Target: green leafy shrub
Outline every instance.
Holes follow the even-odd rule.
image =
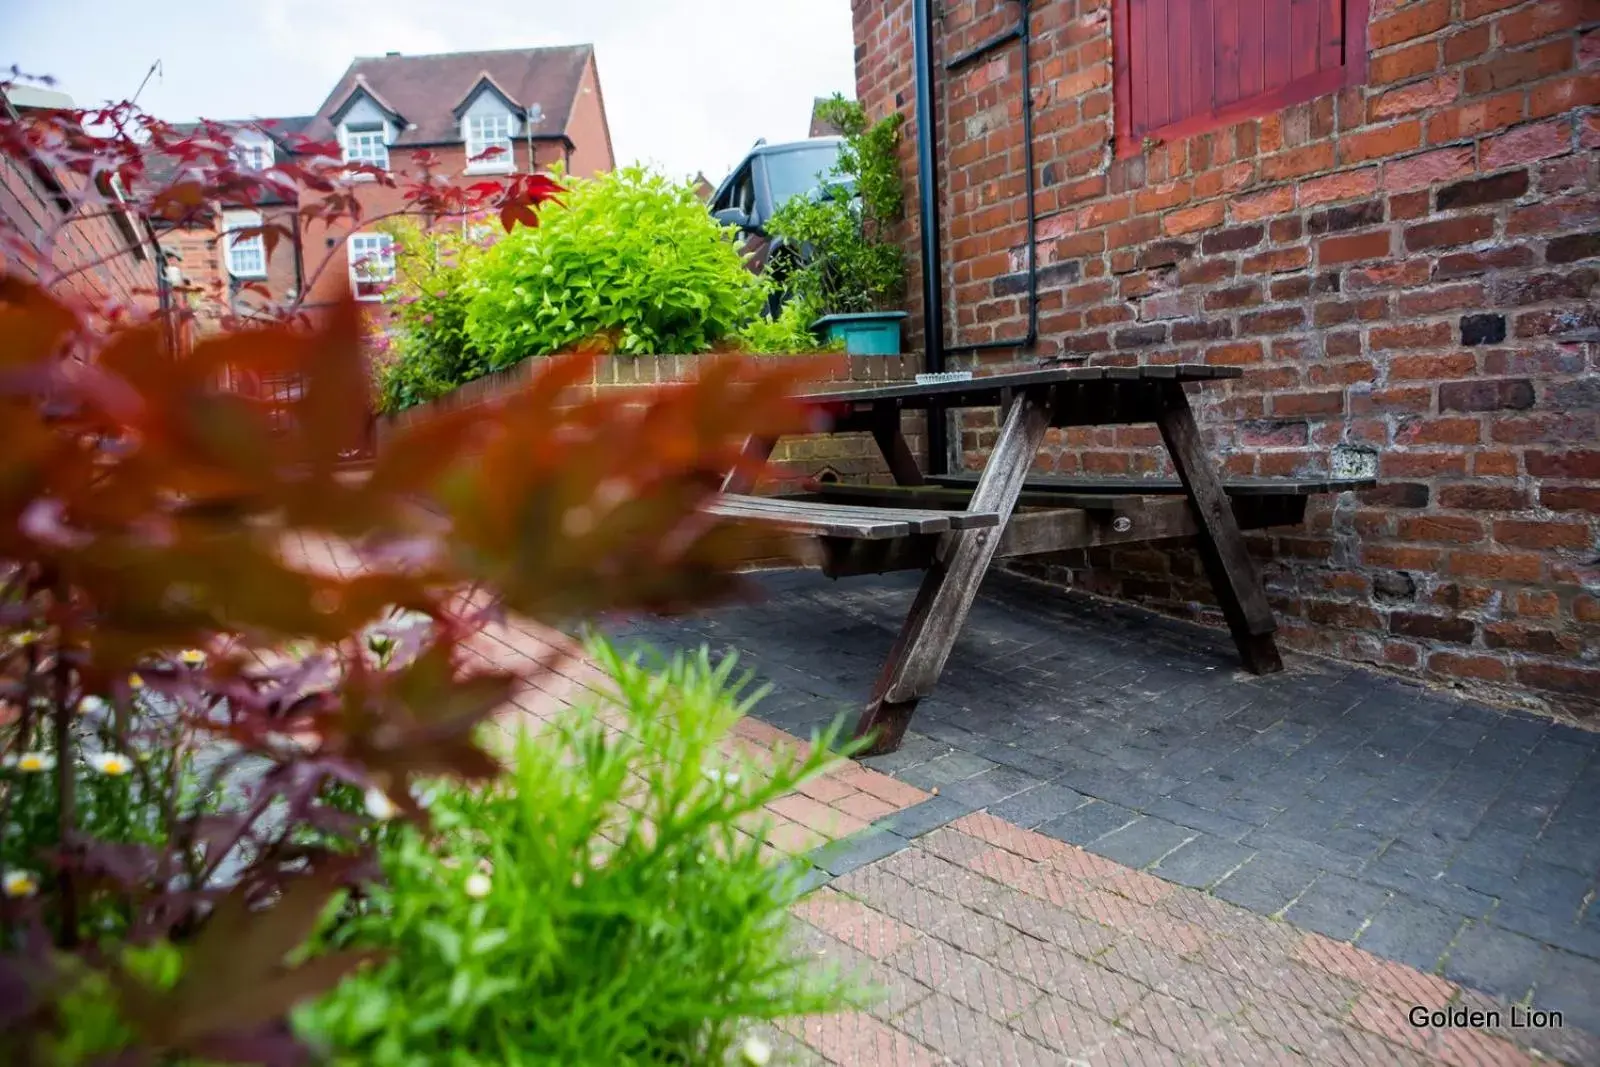
[[[629,354],[691,354],[709,351],[756,317],[765,296],[762,281],[746,269],[729,230],[717,224],[689,186],[634,166],[591,179],[571,179],[560,201],[541,205],[538,228],[519,228],[489,250],[472,273],[466,331],[493,371],[530,356],[550,354],[605,337],[614,351]]]
[[[792,298],[784,304],[777,318],[759,316],[740,330],[737,339],[743,350],[755,354],[801,354],[843,350],[843,341],[821,341],[810,326],[820,315],[820,310],[815,304],[801,298]]]
[[[454,221],[426,231],[411,219],[394,219],[380,226],[394,239],[396,276],[385,298],[391,307],[388,348],[377,365],[377,403],[379,412],[395,412],[430,400],[488,372],[489,363],[467,332],[468,280],[487,243],[471,226]]]
[[[787,908],[801,891],[798,865],[773,862],[756,839],[741,832],[767,803],[830,767],[835,733],[820,739],[808,755],[779,754],[770,766],[723,755],[717,744],[759,695],[746,697],[731,656],[713,668],[706,654],[676,658],[658,672],[597,643],[590,653],[615,682],[614,714],[574,709],[543,734],[518,738],[511,774],[483,790],[450,788],[431,799],[435,839],[396,826],[380,851],[386,882],[327,934],[338,947],[393,950],[393,963],[355,975],[297,1016],[298,1030],[344,1064],[546,1064],[572,1067],[722,1063],[745,1022],[838,1009],[850,1001],[850,991],[833,973],[817,971],[790,938]]]
[[[795,197],[778,210],[767,229],[806,255],[802,264],[790,272],[785,283],[791,298],[828,315],[887,310],[901,298],[905,272],[903,252],[892,231],[905,206],[897,153],[903,116],[897,113],[871,124],[860,104],[836,96],[822,107],[822,115],[844,133],[839,160],[840,181],[820,197]]]

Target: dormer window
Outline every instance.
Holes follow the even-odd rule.
[[[513,161],[512,119],[508,113],[469,115],[463,121],[468,173],[506,173],[514,170]],[[493,155],[484,155],[493,151]]]
[[[344,150],[344,162],[348,164],[368,164],[386,170],[389,166],[386,123],[348,123],[342,126],[340,139]]]
[[[234,141],[231,154],[237,166],[245,170],[260,172],[271,168],[275,161],[275,151],[269,138],[255,134],[244,133],[237,136]]]

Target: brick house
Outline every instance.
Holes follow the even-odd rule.
[[[60,288],[98,304],[111,303],[144,311],[153,310],[162,298],[164,284],[161,257],[153,232],[134,212],[112,208],[101,210],[92,202],[61,232],[52,266],[65,275]],[[38,251],[45,233],[58,227],[83,187],[84,178],[63,168],[30,167],[8,155],[0,157],[0,224]],[[31,112],[71,111],[74,101],[62,92],[14,83],[0,92],[0,108],[13,120]],[[0,272],[37,278],[34,262],[10,260],[0,245]],[[120,198],[119,191],[103,178],[98,192],[114,205]]]
[[[1600,11],[1591,0],[1263,0],[1241,19],[1242,4],[1203,0],[1154,8],[1137,0],[964,0],[937,6],[926,0],[853,0],[859,97],[872,115],[906,112],[909,349],[925,348],[917,190],[917,18],[926,17],[943,308],[937,341],[953,367],[995,368],[1051,358],[1102,364],[1196,361],[1244,367],[1243,381],[1195,394],[1208,435],[1234,476],[1377,470],[1382,487],[1317,504],[1304,527],[1253,539],[1288,644],[1441,682],[1479,687],[1561,715],[1600,713],[1600,150]],[[1182,547],[1081,552],[1033,569],[1055,580],[1201,621],[1218,622],[1196,556]],[[1155,428],[1053,432],[1043,468],[1063,473],[1160,473],[1165,461]],[[949,454],[929,459],[959,467],[993,442],[992,415],[952,428]]]
[[[355,59],[314,116],[224,123],[236,132],[235,150],[252,165],[265,169],[292,150],[297,135],[324,144],[337,143],[345,161],[375,164],[399,174],[419,172],[419,153],[431,154],[436,168],[466,184],[499,175],[561,166],[567,173],[587,176],[612,169],[614,157],[593,47],[583,46],[410,56],[397,54]],[[282,204],[265,203],[249,209],[221,207],[202,228],[170,233],[163,241],[180,256],[186,281],[201,288],[225,292],[236,311],[258,299],[248,287],[261,284],[274,301],[302,292],[309,309],[333,302],[348,288],[360,298],[376,300],[393,268],[387,237],[377,232],[336,232],[319,222],[302,223]],[[364,216],[370,218],[404,210],[403,192],[373,183],[358,189]],[[294,240],[279,242],[269,255],[263,238],[230,239],[227,234],[280,218],[293,226]]]

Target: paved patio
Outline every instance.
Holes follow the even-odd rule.
[[[844,767],[769,806],[768,845],[810,861],[814,890],[795,908],[806,947],[866,979],[879,995],[863,1011],[792,1021],[768,1033],[780,1063],[845,1065],[1202,1064],[1600,1064],[1592,956],[1531,939],[1493,921],[1534,863],[1566,870],[1593,837],[1539,849],[1573,792],[1594,791],[1590,736],[1401,688],[1387,680],[1320,666],[1268,680],[1234,677],[1229,651],[1214,636],[999,580],[980,603],[938,699],[925,703],[915,735],[898,754]],[[1422,840],[1448,823],[1419,812],[1467,810],[1447,793],[1478,750],[1518,738],[1523,746],[1499,784],[1549,783],[1536,772],[1551,736],[1585,755],[1521,853],[1524,862],[1492,907],[1457,928],[1433,966],[1407,966],[1407,940],[1367,939],[1386,910],[1428,900],[1312,852],[1295,875],[1296,847],[1347,857],[1351,842],[1315,844],[1309,832],[1272,827],[1286,805],[1254,823],[1231,801],[1268,782],[1292,785],[1301,766],[1303,790],[1343,802],[1357,796],[1320,783],[1375,777],[1366,789],[1398,794],[1414,773],[1359,770],[1378,757],[1438,778],[1388,842]],[[757,756],[832,718],[863,695],[911,588],[901,579],[832,586],[808,574],[764,577],[773,600],[687,620],[637,620],[610,629],[664,647],[737,645],[776,686],[755,720],[743,721],[728,746]],[[568,637],[515,618],[485,633],[473,649],[489,663],[520,670],[561,659],[561,666],[519,691],[505,718],[547,720],[601,682]],[[1530,942],[1538,956],[1531,999],[1564,1012],[1560,1028],[1519,1016],[1480,979],[1455,977],[1450,962],[1474,928]],[[305,566],[349,572],[360,565],[340,547],[308,540],[290,549]],[[1446,768],[1415,758],[1451,723],[1460,750]],[[1396,727],[1417,720],[1435,726],[1402,752]],[[1413,1025],[1415,1011],[1456,1013],[1446,1025]],[[1343,751],[1343,757],[1290,763],[1299,751]],[[1480,968],[1506,959],[1478,950]]]
[[[930,831],[979,809],[1054,841],[1147,873],[1183,895],[1345,945],[1473,992],[1563,1013],[1567,1027],[1600,1031],[1600,907],[1593,906],[1600,869],[1600,736],[1526,714],[1509,713],[1342,665],[1306,660],[1280,675],[1257,679],[1240,673],[1225,636],[996,575],[988,583],[934,698],[924,702],[903,749],[866,764],[939,796],[900,815],[902,843],[869,834],[834,847],[824,866],[845,877],[909,842],[926,851]],[[802,735],[862,701],[904,612],[915,575],[832,583],[812,572],[763,575],[766,602],[680,620],[636,620],[611,626],[615,635],[664,647],[734,647],[775,689],[757,713],[774,725]],[[1600,1062],[1585,1037],[1574,1062]]]

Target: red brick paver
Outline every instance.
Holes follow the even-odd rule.
[[[862,977],[891,994],[862,1017],[872,1017],[874,1042],[823,1040],[835,1031],[794,1031],[823,1062],[853,1067],[916,1061],[993,1067],[1016,1064],[1331,1065],[1480,1065],[1595,1062],[1600,1040],[1572,1029],[1558,1035],[1499,1027],[1413,1026],[1412,1009],[1507,1008],[1454,984],[1110,862],[980,812],[918,839],[908,849],[838,879],[796,908],[808,945],[822,957],[856,963]],[[899,946],[885,954],[886,941],[864,942],[874,912],[893,922]],[[882,1028],[905,1039],[897,1045]]]

